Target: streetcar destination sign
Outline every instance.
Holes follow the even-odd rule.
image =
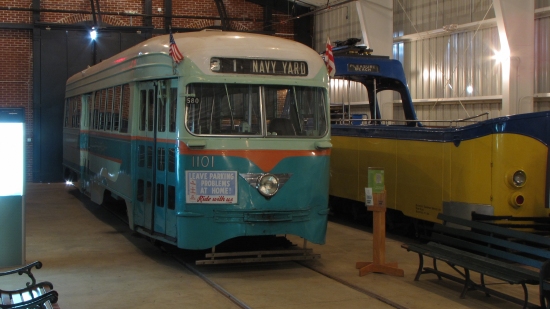
[[[304,61],[284,60],[262,59],[225,58],[211,58],[210,65],[212,71],[219,73],[249,74],[266,75],[304,76],[308,76],[308,64]]]
[[[350,64],[352,63],[348,64],[348,71],[351,72],[379,72],[379,67],[378,65],[370,64]]]

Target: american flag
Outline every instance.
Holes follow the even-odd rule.
[[[329,75],[330,77],[334,77],[336,69],[335,67],[334,58],[332,51],[332,48],[329,37],[327,37],[326,49],[325,54],[325,61]]]
[[[181,62],[182,61],[184,57],[183,56],[179,50],[171,32],[170,33],[170,40],[169,53],[173,60],[174,61],[177,63]]]

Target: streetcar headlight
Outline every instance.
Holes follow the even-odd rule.
[[[270,174],[266,174],[261,176],[260,177],[257,189],[262,195],[266,197],[270,197],[277,193],[277,192],[279,188],[279,182],[278,178],[274,175]]]
[[[523,187],[526,181],[526,173],[522,170],[518,170],[513,174],[511,182],[512,182],[512,185],[519,188],[519,187]]]

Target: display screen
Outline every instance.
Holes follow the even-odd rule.
[[[24,123],[4,123],[0,122],[0,196],[23,196],[24,174]]]

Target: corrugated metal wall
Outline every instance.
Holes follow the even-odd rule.
[[[494,22],[485,22],[496,17],[490,0],[394,0],[394,57],[403,63],[412,97],[415,102],[418,119],[456,119],[469,117],[487,112],[491,118],[501,116],[501,67],[493,57],[495,51],[501,49],[497,29]],[[535,111],[550,110],[550,9],[550,0],[535,0],[535,7],[539,12],[535,17]],[[360,26],[354,4],[348,4],[316,15],[315,47],[318,52],[323,52],[327,36],[333,41],[354,37],[361,37]],[[342,90],[336,85],[331,85],[331,97],[333,102],[342,102]],[[351,102],[360,102],[361,93],[353,93],[353,89],[362,89],[353,85],[350,89]],[[402,112],[396,104],[393,117],[398,118]],[[452,32],[453,25],[458,25],[457,30]],[[459,26],[472,23],[469,28]],[[452,31],[442,31],[445,27]]]
[[[494,11],[490,10],[492,4],[492,0],[394,0],[394,37],[429,31],[435,29],[439,29],[446,25],[457,24],[465,24],[495,17]]]
[[[550,110],[550,29],[550,16],[543,16],[535,20],[535,93],[540,97],[534,99],[534,111],[545,111]],[[537,5],[544,1],[546,7],[550,7],[550,0],[538,0]]]

